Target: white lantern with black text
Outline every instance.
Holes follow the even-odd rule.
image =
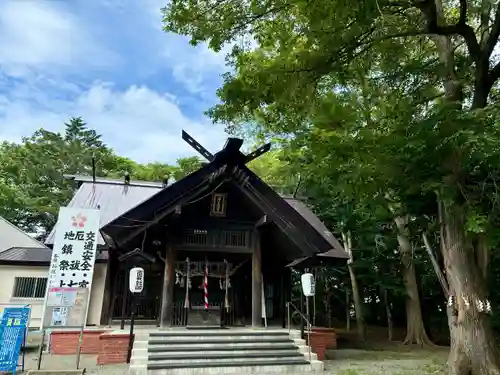
[[[304,273],[301,277],[302,291],[303,289],[304,296],[309,297],[314,296],[315,294],[315,282],[313,274],[309,273]]]
[[[141,293],[144,287],[144,271],[143,269],[139,267],[135,267],[130,270],[129,281],[129,288],[131,293]]]

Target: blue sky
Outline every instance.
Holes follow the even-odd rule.
[[[212,152],[216,151],[224,144],[226,137],[222,127],[214,125],[202,113],[217,101],[215,92],[222,82],[220,75],[227,70],[224,63],[225,53],[215,54],[204,45],[194,48],[188,44],[188,38],[162,32],[160,8],[166,4],[165,0],[0,0],[0,140],[19,141],[41,127],[54,131],[60,131],[70,116],[82,116],[89,125],[103,135],[103,140],[120,154],[141,162],[157,161],[173,163],[177,158],[197,154],[180,139],[181,128],[186,130]]]

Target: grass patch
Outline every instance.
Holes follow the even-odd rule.
[[[436,350],[432,351],[419,348],[411,351],[407,350],[399,351],[382,351],[380,350],[376,351],[349,349],[343,349],[328,352],[330,361],[325,361],[326,373],[332,375],[444,375],[444,366],[447,356],[447,350]]]
[[[327,352],[328,359],[336,360],[340,359],[344,360],[371,361],[396,360],[407,360],[424,358],[428,360],[441,362],[445,361],[448,354],[448,349],[443,349],[429,350],[420,348],[411,350],[404,349],[400,351],[393,348],[386,350],[361,350],[353,349],[333,350]]]
[[[373,372],[373,371],[361,369],[348,369],[342,370],[335,375],[339,375],[393,375],[444,375],[445,373],[442,367],[427,366],[420,368],[400,370],[394,369],[394,371],[386,370],[382,372],[378,371]]]

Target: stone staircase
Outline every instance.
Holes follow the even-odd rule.
[[[288,330],[256,329],[225,329],[202,330],[173,329],[162,331],[136,334],[130,366],[130,375],[191,375],[214,374],[297,373],[323,371],[323,363],[317,360],[316,354],[312,353],[310,359],[308,348],[298,331],[293,331],[289,334]]]

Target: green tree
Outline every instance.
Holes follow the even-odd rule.
[[[4,143],[0,146],[0,196],[5,197],[0,214],[26,230],[46,234],[55,224],[59,207],[69,202],[74,192],[74,185],[64,178],[64,174],[92,174],[92,157],[96,159],[96,175],[101,176],[107,176],[116,171],[116,167],[121,167],[112,151],[103,144],[98,134],[93,130],[89,130],[81,118],[71,118],[69,122],[65,124],[65,132],[61,134],[41,129],[35,132],[31,137],[23,139],[22,144]]]
[[[178,180],[198,169],[202,165],[198,157],[180,158],[175,166],[157,162],[145,164],[139,164],[125,157],[117,155],[103,142],[100,135],[94,130],[89,128],[82,118],[69,118],[63,133],[52,132],[40,128],[30,137],[24,138],[21,144],[3,142],[0,146],[0,215],[27,231],[40,233],[42,237],[50,231],[56,221],[59,207],[68,203],[75,192],[73,183],[65,179],[64,174],[71,174],[92,176],[94,159],[96,177],[123,178],[125,172],[129,173],[132,179],[149,181]]]
[[[177,165],[174,167],[172,177],[177,181],[190,174],[198,169],[202,166],[202,162],[199,157],[195,156],[193,157],[179,158],[177,161]]]
[[[281,194],[290,196],[300,192],[297,188],[300,190],[300,182],[301,180],[300,173],[292,174],[292,171],[287,161],[287,157],[282,150],[276,149],[268,152],[251,161],[248,165],[249,168],[263,180],[274,189]]]
[[[500,69],[493,55],[500,32],[500,3],[496,1],[449,1],[419,0],[403,2],[390,0],[345,2],[341,1],[252,1],[236,5],[230,0],[197,2],[178,0],[165,7],[165,30],[191,36],[192,44],[205,40],[215,50],[249,33],[259,46],[252,52],[236,46],[229,58],[235,73],[225,75],[224,85],[218,92],[223,103],[209,111],[214,120],[226,122],[233,131],[238,124],[256,121],[267,135],[293,135],[295,139],[312,134],[329,141],[332,137],[355,162],[344,164],[359,175],[354,181],[365,188],[370,185],[373,191],[401,201],[399,216],[407,214],[413,202],[409,197],[435,193],[439,204],[440,246],[444,258],[448,288],[456,302],[448,311],[451,340],[449,374],[469,374],[500,373],[500,360],[487,315],[483,310],[487,295],[486,278],[489,243],[496,214],[490,204],[496,200],[496,193],[489,188],[496,183],[490,176],[498,167],[497,85]],[[368,86],[372,99],[369,106],[362,103]],[[336,159],[341,151],[330,147],[329,158]],[[351,105],[339,105],[338,99],[351,101]],[[316,124],[318,118],[323,118],[323,125],[319,130]]]

